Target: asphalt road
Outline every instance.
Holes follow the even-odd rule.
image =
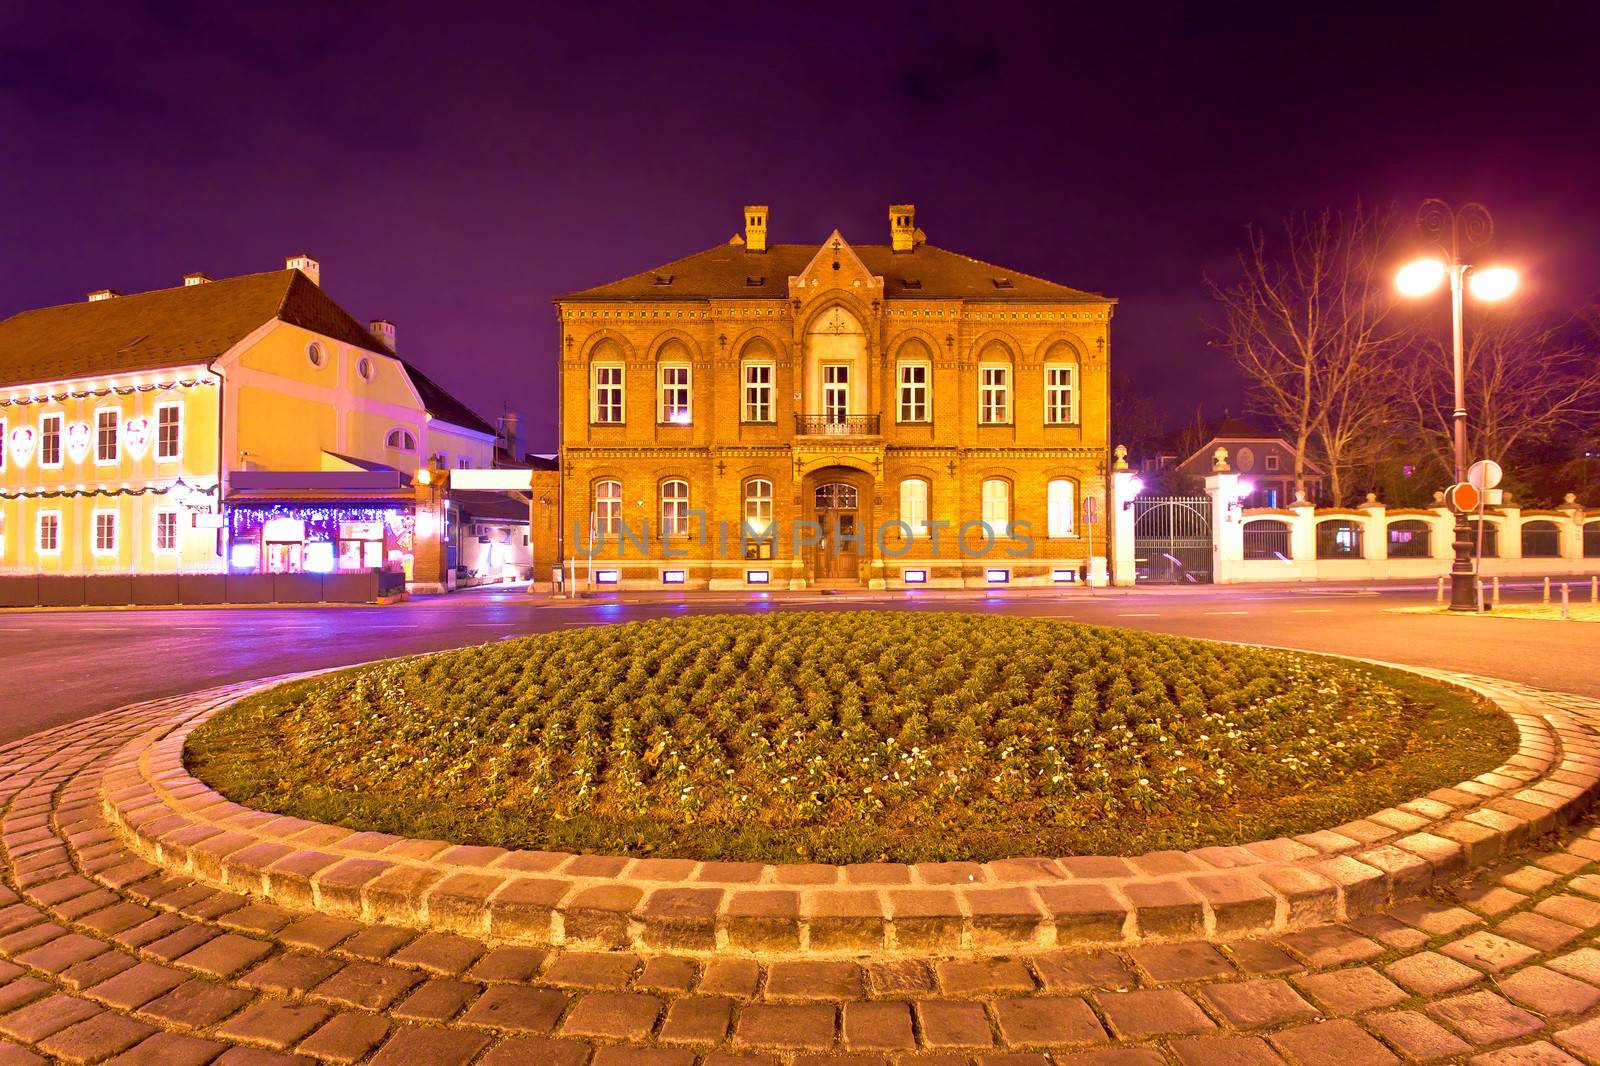
[[[215,684],[496,640],[510,636],[645,618],[738,611],[873,609],[965,611],[1025,615],[1345,654],[1464,671],[1600,698],[1600,625],[1586,622],[1396,613],[1390,608],[1432,604],[1431,587],[1252,587],[1246,586],[1031,593],[773,594],[767,599],[687,593],[676,599],[624,595],[607,601],[554,601],[518,590],[476,590],[386,607],[132,610],[0,612],[0,743],[129,702],[171,695]],[[1507,601],[1537,601],[1538,591],[1506,590]]]

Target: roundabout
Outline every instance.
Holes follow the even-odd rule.
[[[1587,810],[1600,768],[1600,703],[1486,679],[1434,674],[1491,700],[1517,728],[1516,750],[1497,767],[1326,828],[1261,841],[1099,856],[826,864],[596,854],[451,843],[335,826],[234,804],[188,772],[182,748],[199,725],[261,687],[247,684],[129,706],[4,747],[4,902],[0,917],[0,1061],[281,1061],[661,1063],[717,1062],[722,1049],[781,1058],[822,1051],[886,1058],[937,1050],[963,1059],[1001,1049],[1050,1053],[1058,1063],[1351,1062],[1521,1054],[1484,1061],[1600,1061],[1600,1030],[1590,1018],[1600,999],[1600,834]]]

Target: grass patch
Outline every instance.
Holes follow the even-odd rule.
[[[477,844],[691,858],[821,862],[975,860],[1024,855],[1115,854],[1237,843],[1335,825],[1496,767],[1515,747],[1515,730],[1504,716],[1464,692],[1405,674],[1323,657],[1044,620],[956,614],[786,612],[769,616],[714,616],[588,628],[387,662],[277,687],[224,710],[190,737],[185,756],[193,773],[239,804],[357,828]]]

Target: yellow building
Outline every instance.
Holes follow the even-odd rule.
[[[193,273],[178,287],[124,296],[109,289],[92,293],[86,302],[22,312],[0,322],[0,574],[199,573],[233,570],[285,572],[408,567],[413,472],[434,457],[444,467],[488,467],[494,459],[495,430],[394,355],[394,326],[382,319],[365,328],[321,290],[319,263],[300,255],[282,270],[219,280]]]
[[[563,556],[570,579],[625,588],[866,585],[882,587],[1059,583],[1103,575],[1108,422],[1108,329],[1115,301],[927,245],[910,205],[894,205],[887,244],[852,245],[837,231],[820,244],[768,244],[768,208],[746,207],[743,231],[728,242],[635,276],[560,297]]]

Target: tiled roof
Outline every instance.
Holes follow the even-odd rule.
[[[496,435],[495,427],[489,423],[412,364],[403,360],[402,361],[427,411],[437,419],[448,423],[492,436]]]
[[[816,244],[771,244],[765,253],[749,253],[743,244],[723,244],[614,282],[561,296],[559,300],[755,298],[788,297],[788,277],[799,275],[822,247]],[[1052,300],[1097,303],[1114,301],[1102,295],[1072,288],[925,244],[908,253],[894,253],[889,245],[853,245],[849,246],[873,275],[883,277],[885,296],[890,299]]]
[[[387,353],[379,341],[299,270],[286,269],[192,285],[25,311],[0,321],[0,384],[21,384],[102,376],[204,363],[216,359],[258,327],[276,318],[366,350]]]

